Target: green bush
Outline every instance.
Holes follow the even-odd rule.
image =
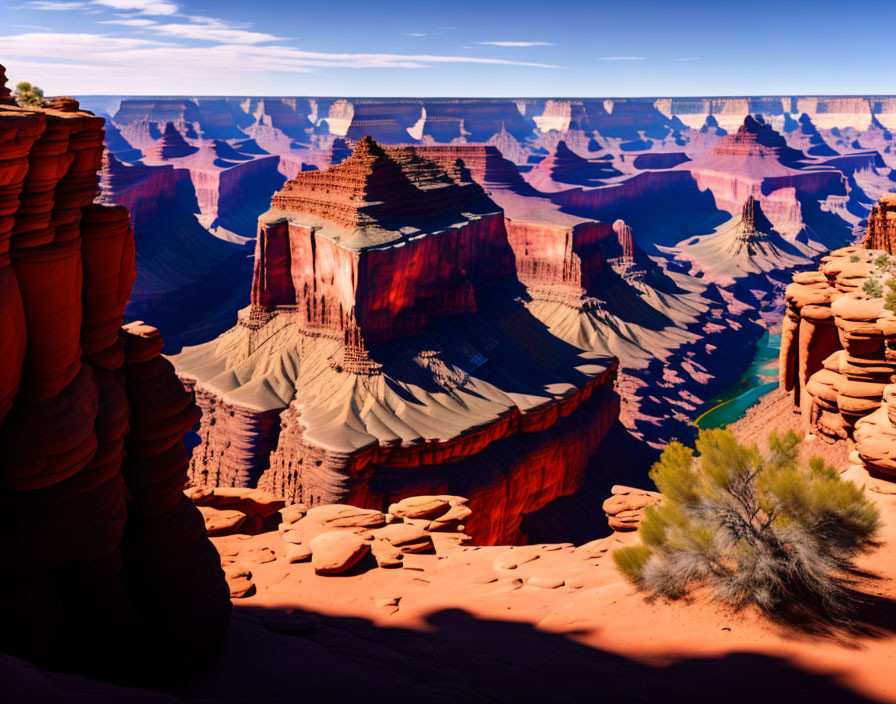
[[[798,460],[799,438],[792,432],[771,435],[764,455],[755,445],[741,445],[729,429],[702,430],[695,445],[699,456],[680,443],[671,443],[649,474],[666,498],[660,506],[647,508],[639,530],[643,544],[617,550],[613,557],[624,575],[653,596],[681,597],[697,586],[707,586],[714,597],[738,608],[752,604],[766,611],[811,611],[846,618],[852,606],[845,576],[857,555],[876,545],[875,538],[880,523],[878,512],[855,484],[840,479],[836,472],[817,457],[802,467]]]
[[[886,282],[887,289],[884,306],[885,309],[896,313],[896,279],[891,279]]]
[[[16,101],[20,106],[31,107],[38,107],[42,105],[44,101],[44,91],[40,88],[24,81],[16,84],[15,97]]]
[[[881,284],[876,279],[870,278],[864,282],[862,290],[867,296],[874,298],[881,298],[884,293]]]

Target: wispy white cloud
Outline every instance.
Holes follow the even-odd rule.
[[[112,24],[136,27],[147,27],[156,24],[156,21],[143,18],[121,18],[123,19],[101,21],[100,24]]]
[[[178,14],[179,6],[169,0],[92,0],[93,5],[103,6],[118,10],[124,10],[137,11],[139,14],[161,16]]]
[[[53,31],[52,28],[44,26],[39,25],[21,24],[17,24],[13,27],[24,29],[29,29],[41,31]]]
[[[286,46],[223,43],[213,46],[187,46],[146,39],[85,33],[28,33],[18,35],[0,36],[0,46],[4,46],[4,55],[12,57],[67,58],[73,57],[105,65],[114,70],[122,69],[137,73],[143,70],[154,71],[169,68],[181,74],[185,66],[197,69],[197,61],[207,68],[217,68],[222,71],[290,71],[321,67],[358,69],[381,68],[423,68],[436,64],[450,63],[559,68],[549,64],[480,57],[420,54],[362,53],[335,53],[306,51]]]
[[[237,44],[256,44],[280,40],[283,38],[267,33],[256,32],[224,26],[209,24],[198,24],[173,23],[153,26],[154,31],[170,36],[193,40]]]
[[[604,61],[634,61],[645,60],[645,57],[641,56],[611,56],[607,57],[598,57],[597,60]]]
[[[547,46],[555,46],[555,44],[551,42],[537,41],[483,41],[474,43],[481,45],[485,45],[501,47],[524,47]]]
[[[87,9],[88,3],[84,2],[61,0],[36,0],[14,9],[20,9],[24,8],[42,11],[68,11],[80,9]]]
[[[426,33],[405,33],[405,36],[414,37],[424,37],[429,35]]]

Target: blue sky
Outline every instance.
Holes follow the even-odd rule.
[[[841,94],[896,94],[896,0],[751,0],[667,0],[561,1],[452,0],[307,2],[295,0],[0,0],[0,57],[12,82],[29,79],[51,94],[446,96],[631,96]]]

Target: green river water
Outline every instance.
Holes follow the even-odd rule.
[[[778,358],[781,342],[781,334],[770,335],[767,330],[757,343],[753,361],[736,384],[698,409],[695,424],[702,429],[722,427],[728,425],[741,418],[749,407],[764,395],[776,388],[778,384]]]

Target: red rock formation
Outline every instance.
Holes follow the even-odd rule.
[[[0,105],[4,104],[9,105],[14,103],[11,91],[7,86],[7,80],[5,72],[5,67],[0,63]]]
[[[863,244],[867,249],[882,250],[892,254],[896,252],[896,194],[891,194],[883,197],[873,208],[868,220],[868,226],[865,238],[863,240]]]
[[[447,173],[409,147],[386,150],[364,138],[349,159],[325,172],[302,172],[273,198],[273,208],[260,221],[251,307],[242,312],[239,325],[216,341],[184,352],[176,358],[180,375],[196,392],[204,413],[191,470],[196,482],[226,485],[257,484],[275,495],[313,505],[349,499],[362,506],[379,507],[428,487],[492,507],[471,530],[484,542],[518,540],[521,515],[577,487],[585,464],[617,413],[617,400],[607,388],[616,372],[613,361],[579,353],[542,330],[514,299],[517,283],[502,212],[454,161]]]
[[[134,277],[134,237],[124,208],[94,204],[103,143],[102,119],[74,109],[73,102],[61,102],[62,110],[0,107],[0,305],[4,332],[0,345],[4,370],[0,390],[0,499],[6,523],[0,548],[9,578],[0,589],[8,608],[0,641],[3,648],[61,669],[112,670],[119,676],[149,663],[158,668],[179,666],[202,657],[221,641],[228,619],[229,605],[216,553],[206,537],[200,514],[182,494],[187,458],[182,437],[199,415],[169,363],[160,357],[161,339],[154,329],[142,326],[119,327]]]
[[[197,147],[192,146],[186,141],[173,122],[167,122],[166,126],[158,142],[154,145],[144,150],[147,161],[163,161],[174,158],[178,158],[188,156],[198,151]]]
[[[858,289],[877,268],[873,261],[881,252],[848,247],[825,256],[820,272],[799,273],[787,290],[789,310],[782,339],[781,363],[782,387],[795,392],[795,401],[807,423],[815,427],[818,433],[830,440],[852,438],[859,420],[879,409],[887,387],[896,369],[896,356],[888,354],[890,332],[896,332],[891,323],[892,314],[883,309],[883,298],[870,297]]]

